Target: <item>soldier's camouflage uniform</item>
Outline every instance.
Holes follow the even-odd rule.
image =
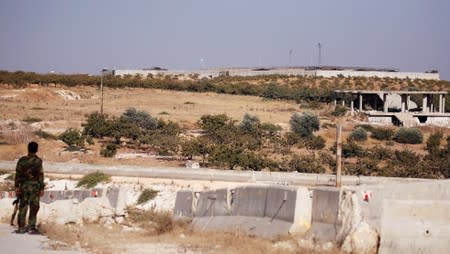
[[[18,220],[19,229],[25,229],[25,219],[29,205],[30,209],[28,224],[28,228],[35,228],[36,224],[36,218],[39,208],[40,192],[44,190],[44,177],[42,164],[42,160],[34,154],[29,154],[26,156],[21,157],[17,163],[15,181],[15,187],[20,190],[20,198]]]

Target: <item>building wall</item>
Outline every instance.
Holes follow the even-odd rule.
[[[119,76],[130,75],[134,76],[139,75],[146,78],[148,74],[157,75],[179,75],[186,76],[198,74],[199,78],[214,78],[226,72],[231,76],[242,76],[275,75],[313,76],[320,76],[328,78],[342,75],[346,77],[361,77],[398,78],[403,79],[407,78],[414,79],[439,80],[439,73],[402,72],[365,71],[343,70],[308,70],[300,68],[277,68],[265,70],[256,70],[252,68],[222,68],[220,69],[194,70],[193,71],[179,70],[114,70],[114,75]]]

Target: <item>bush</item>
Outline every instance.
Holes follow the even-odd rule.
[[[325,148],[326,142],[324,138],[320,136],[313,136],[311,137],[306,139],[305,143],[305,147],[309,149],[317,150],[321,150],[321,149]]]
[[[133,209],[128,209],[129,218],[133,223],[137,224],[142,228],[146,230],[150,233],[158,235],[169,232],[177,228],[183,228],[187,226],[186,222],[179,220],[174,221],[172,215],[170,211],[157,211],[156,209],[152,209],[145,211]]]
[[[400,128],[395,135],[393,139],[397,142],[399,143],[410,144],[421,144],[423,141],[423,137],[422,133],[419,129],[415,128]]]
[[[438,132],[429,136],[429,137],[426,144],[426,148],[430,156],[431,155],[435,155],[439,152],[440,148],[441,141],[443,137],[443,133],[442,132]]]
[[[355,141],[366,141],[367,139],[367,131],[364,129],[360,127],[358,127],[350,134],[349,139]]]
[[[260,121],[258,117],[256,116],[252,116],[247,113],[246,113],[243,118],[242,122],[240,123],[239,127],[241,131],[248,134],[257,135],[259,131],[260,127]]]
[[[137,125],[141,128],[145,130],[152,130],[156,129],[158,125],[158,120],[150,116],[147,112],[143,111],[139,111],[134,108],[129,108],[123,113],[124,114],[120,117],[130,123],[136,124]],[[168,114],[167,111],[166,114]]]
[[[364,156],[364,149],[360,146],[354,142],[347,142],[349,143],[344,143],[342,146],[342,153],[343,157],[347,158],[352,157],[360,157]]]
[[[70,150],[75,150],[72,148],[77,148],[84,147],[85,139],[80,130],[72,128],[69,128],[60,135],[59,138],[61,140],[68,145],[68,146]]]
[[[386,128],[373,128],[373,130],[371,130],[372,135],[370,136],[373,138],[379,140],[391,140],[393,135],[394,135],[394,131],[392,129]]]
[[[107,135],[108,129],[107,116],[98,112],[95,112],[88,115],[87,122],[83,124],[84,129],[83,130],[83,134],[86,135],[96,138],[102,138]]]
[[[98,171],[85,175],[78,181],[77,186],[78,187],[92,188],[96,186],[98,183],[105,182],[110,182],[111,178],[111,176],[99,171]]]
[[[305,173],[324,173],[325,169],[321,164],[319,160],[314,157],[316,156],[310,155],[301,156],[295,155],[292,159],[289,164],[290,168],[294,171]]]
[[[103,157],[108,157],[110,158],[115,156],[117,152],[117,146],[115,144],[109,143],[100,151],[100,155],[105,156]]]
[[[340,105],[336,105],[335,109],[331,114],[334,116],[344,116],[347,111],[347,108],[344,106]]]
[[[301,137],[310,137],[314,131],[318,131],[320,128],[320,122],[318,116],[311,113],[304,112],[301,116],[297,113],[293,114],[290,120],[290,124],[292,131]]]
[[[355,128],[361,128],[369,132],[373,132],[375,128],[374,126],[367,124],[362,124],[360,125],[356,125]]]
[[[147,188],[143,190],[139,196],[137,202],[137,204],[142,204],[148,202],[149,200],[153,200],[157,195],[159,191],[157,190],[149,189]]]

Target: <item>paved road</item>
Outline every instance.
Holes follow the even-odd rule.
[[[50,173],[73,174],[79,174],[83,175],[91,172],[100,171],[115,176],[147,177],[156,178],[194,180],[220,181],[241,182],[251,182],[272,183],[294,185],[333,185],[335,181],[335,175],[323,174],[308,174],[293,172],[262,172],[229,170],[221,170],[204,168],[198,169],[175,167],[146,167],[130,165],[105,165],[73,163],[44,162],[44,171]],[[342,185],[375,184],[391,182],[397,183],[404,182],[431,181],[424,179],[400,178],[356,176],[342,176]],[[14,170],[16,163],[15,161],[0,161],[0,169]]]
[[[40,235],[18,234],[14,233],[15,228],[5,224],[0,224],[0,253],[9,254],[86,254],[85,252],[73,251],[57,251],[44,248],[46,244],[49,240],[46,236]]]

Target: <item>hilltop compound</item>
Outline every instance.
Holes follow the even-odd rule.
[[[138,75],[143,77],[154,76],[177,76],[183,78],[213,78],[223,76],[238,76],[245,77],[271,75],[304,76],[313,76],[329,78],[341,76],[348,77],[368,77],[410,79],[440,80],[439,73],[436,71],[422,72],[400,72],[394,69],[380,69],[372,68],[350,67],[263,67],[221,68],[216,68],[196,70],[170,70],[158,67],[153,67],[155,68],[136,70],[112,70],[113,75],[122,77],[128,75],[134,76]]]

